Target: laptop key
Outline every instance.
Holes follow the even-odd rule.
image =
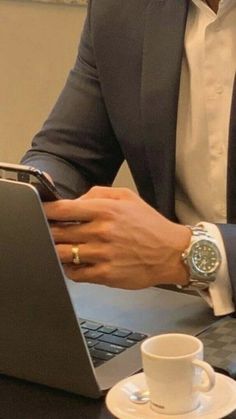
[[[81,329],[86,339],[87,345],[92,358],[94,366],[98,366],[112,358],[130,347],[134,345],[138,342],[146,338],[147,336],[141,333],[133,332],[127,329],[117,328],[113,326],[107,325],[102,324],[97,322],[84,319],[80,319]]]
[[[96,349],[105,351],[110,352],[116,354],[118,354],[124,351],[125,349],[125,348],[120,346],[104,342],[100,342],[96,345]]]
[[[97,339],[102,336],[102,333],[95,331],[88,330],[87,332],[86,330],[85,336],[86,334],[86,339],[88,338],[93,339]]]
[[[129,336],[132,332],[130,330],[122,329],[118,329],[112,334],[115,336],[121,337],[125,337]]]
[[[110,334],[116,331],[116,328],[111,326],[103,326],[99,328],[99,331],[103,333]]]
[[[146,337],[147,339],[147,335],[141,333],[133,332],[130,336],[129,334],[129,339],[136,341],[141,341],[145,339]]]
[[[83,329],[95,330],[99,329],[102,325],[102,324],[94,322],[89,321],[85,321],[87,322],[83,323],[82,328]]]
[[[95,349],[96,348],[92,348],[90,351],[91,357],[94,358],[102,360],[107,361],[113,358],[116,355],[113,353],[107,352]]]
[[[89,348],[93,347],[94,346],[98,343],[98,341],[94,339],[87,339],[86,337],[86,342]]]
[[[121,346],[125,348],[128,348],[132,346],[137,343],[137,341],[133,341],[126,338],[123,338],[112,335],[106,335],[104,334],[100,339],[99,337],[99,341],[110,343]]]
[[[97,367],[101,365],[105,362],[104,360],[96,359],[97,358],[92,358],[93,366],[96,367]]]

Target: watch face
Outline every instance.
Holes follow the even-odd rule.
[[[191,260],[192,270],[197,274],[201,276],[205,276],[207,277],[213,275],[217,270],[219,266],[221,259],[220,253],[217,247],[213,242],[208,240],[202,239],[193,244],[189,255]]]

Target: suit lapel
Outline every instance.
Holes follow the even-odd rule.
[[[236,75],[235,75],[231,111],[230,124],[229,135],[228,158],[228,168],[227,189],[227,218],[229,223],[236,223]]]
[[[146,155],[150,174],[154,183],[157,205],[160,211],[167,216],[174,218],[174,194],[175,162],[175,148],[176,126],[179,84],[183,49],[183,44],[188,4],[188,0],[151,0],[146,11],[146,21],[143,54],[142,79],[141,100],[142,120],[144,131],[144,136]]]

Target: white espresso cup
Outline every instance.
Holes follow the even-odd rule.
[[[141,348],[143,367],[148,389],[150,393],[150,398],[151,408],[158,413],[169,414],[182,414],[195,410],[200,404],[201,392],[208,392],[214,387],[215,381],[215,373],[212,367],[207,363],[203,361],[203,344],[198,338],[185,334],[170,333],[156,336],[147,339],[142,343]]]

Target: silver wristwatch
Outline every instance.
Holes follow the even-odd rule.
[[[208,288],[210,284],[215,281],[216,275],[221,263],[221,254],[216,242],[205,230],[202,226],[192,227],[188,226],[191,230],[192,234],[191,241],[189,246],[182,254],[182,259],[188,268],[190,276],[189,284],[185,286],[177,285],[178,288],[183,289],[189,289],[202,290]]]

